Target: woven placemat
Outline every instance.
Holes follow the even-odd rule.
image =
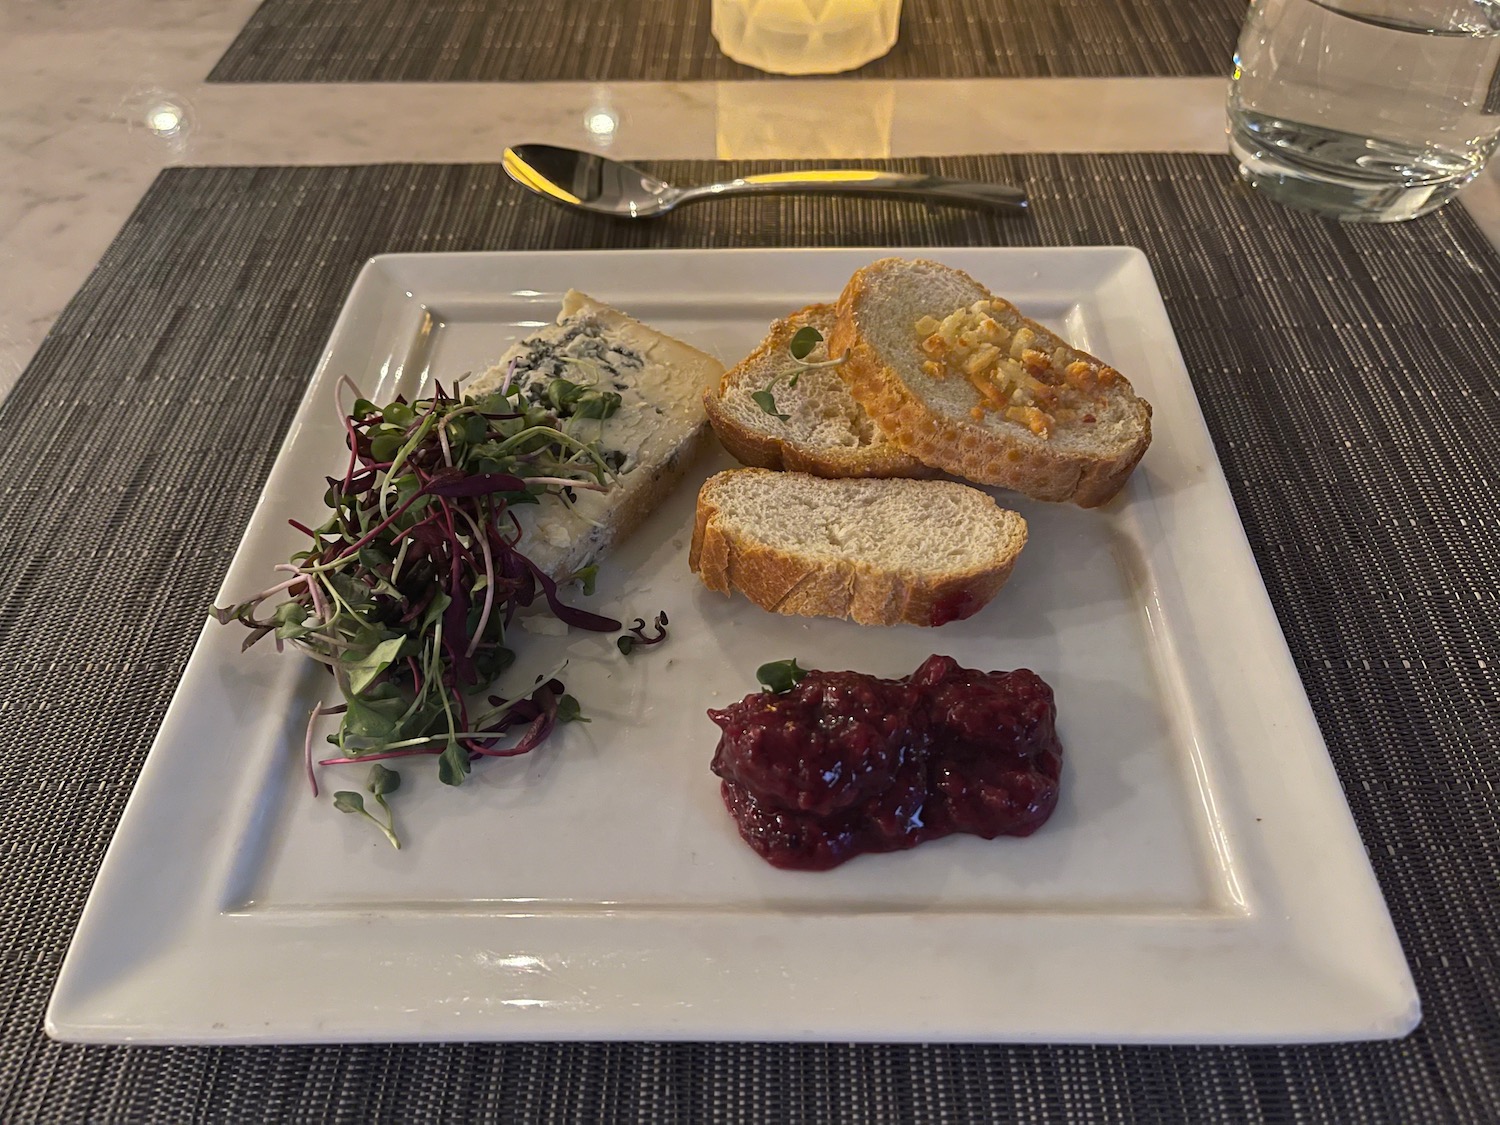
[[[360,0],[265,0],[207,78],[221,82],[661,81],[750,79],[767,75],[723,56],[710,32],[710,0]],[[1014,77],[1227,76],[1247,0],[905,0],[897,44],[889,54],[852,74],[889,79]]]
[[[1500,844],[1500,708],[1493,657],[1500,634],[1500,442],[1494,355],[1500,354],[1500,260],[1458,206],[1400,227],[1347,227],[1280,210],[1240,188],[1227,159],[1201,155],[1028,156],[893,161],[887,167],[1025,184],[1034,202],[1031,218],[812,197],[726,201],[646,226],[566,213],[511,187],[494,165],[166,170],[153,186],[0,409],[0,795],[0,1121],[503,1120],[859,1121],[881,1118],[964,1120],[1327,1122],[1500,1120],[1500,928],[1495,925]],[[407,1045],[300,1048],[92,1048],[48,1043],[40,1017],[92,877],[331,324],[362,261],[379,252],[543,247],[1131,244],[1144,248],[1156,272],[1240,512],[1414,971],[1426,1017],[1406,1041],[1286,1049],[632,1044]],[[658,169],[684,182],[762,168],[676,163]]]

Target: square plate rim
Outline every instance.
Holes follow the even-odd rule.
[[[1046,1042],[1292,1042],[1400,1036],[1416,1025],[1420,1011],[1413,983],[1303,691],[1248,546],[1179,352],[1146,255],[1136,247],[963,247],[524,251],[382,254],[368,260],[350,290],[274,464],[280,465],[296,437],[300,419],[327,378],[328,359],[357,316],[359,302],[376,300],[374,288],[383,272],[390,281],[403,266],[420,270],[493,266],[498,270],[542,263],[696,260],[759,259],[767,261],[863,263],[886,254],[932,258],[972,269],[971,262],[1091,260],[1112,265],[1111,278],[1123,270],[1145,275],[1144,313],[1165,325],[1168,354],[1161,362],[1192,396],[1192,417],[1179,419],[1208,450],[1205,486],[1221,509],[1224,504],[1236,539],[1228,548],[1254,577],[1255,606],[1281,646],[1267,657],[1278,669],[1283,688],[1288,671],[1296,690],[1291,725],[1306,743],[1309,727],[1320,761],[1310,765],[1333,783],[1335,829],[1348,859],[1357,852],[1352,892],[1368,922],[1385,930],[1374,981],[1364,978],[1339,983],[1369,1001],[1347,1018],[1288,1027],[1272,1021],[1236,1029],[1198,1030],[1177,1027],[1161,1012],[1153,1028],[1133,1032],[1116,1028],[1096,1033],[1067,1021],[1038,1020],[1024,1029],[967,1025],[948,1028],[825,1018],[802,1028],[751,1021],[738,1028],[699,1018],[657,1020],[628,1025],[598,1017],[491,1024],[458,1021],[368,1028],[337,1019],[291,1031],[269,1024],[266,1032],[244,1026],[147,1026],[89,1012],[89,994],[71,995],[66,987],[101,922],[95,918],[97,891],[109,873],[119,837],[112,842],[49,1005],[45,1029],[53,1038],[89,1042],[320,1042],[532,1038],[903,1039],[909,1038]],[[137,785],[122,817],[121,828],[131,823],[141,786]],[[263,493],[245,533],[247,542],[268,497]],[[175,698],[156,742],[165,740],[179,699]],[[1155,508],[1155,498],[1129,501]],[[141,777],[158,753],[154,744]],[[237,561],[246,547],[243,540],[234,555]]]

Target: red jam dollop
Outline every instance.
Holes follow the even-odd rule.
[[[863,853],[899,850],[954,833],[1027,836],[1046,822],[1057,802],[1062,750],[1056,734],[1053,690],[1030,669],[989,673],[965,669],[950,657],[933,655],[909,676],[894,681],[849,671],[811,671],[787,693],[755,693],[726,708],[707,712],[723,731],[712,764],[725,804],[747,843],[775,867],[825,871]]]

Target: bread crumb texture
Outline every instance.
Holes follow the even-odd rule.
[[[991,599],[1007,579],[1026,540],[1026,521],[977,489],[947,481],[821,478],[806,474],[744,468],[712,476],[700,492],[689,563],[708,587],[725,593],[738,589],[757,604],[774,612],[851,618],[866,624],[938,624],[974,613]]]

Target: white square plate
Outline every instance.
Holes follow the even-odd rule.
[[[323,798],[313,801],[300,774],[303,719],[329,683],[311,662],[263,644],[241,654],[242,628],[206,625],[96,882],[47,1014],[51,1036],[93,1042],[268,1042],[605,1038],[1183,1042],[1311,1041],[1402,1036],[1419,1020],[1415,988],[1249,550],[1145,258],[1131,248],[909,250],[965,269],[1127,374],[1155,407],[1155,442],[1123,494],[1104,511],[1014,501],[1031,523],[1031,539],[1007,588],[978,616],[936,630],[781,617],[704,591],[685,563],[697,482],[729,461],[714,456],[608,560],[592,608],[624,618],[670,613],[670,641],[624,659],[606,635],[524,636],[516,673],[522,683],[567,653],[566,681],[593,721],[567,726],[529,757],[483,762],[459,790],[439,785],[432,760],[405,763],[396,812],[407,845],[397,853],[370,826],[330,808],[332,789],[360,787],[363,767],[325,770]],[[774,870],[740,842],[708,767],[718,733],[703,712],[755,690],[754,669],[772,658],[898,677],[936,650],[983,669],[1031,666],[1055,687],[1065,759],[1061,802],[1050,823],[1028,840],[955,837],[814,874]],[[347,373],[371,399],[416,394],[493,359],[516,337],[554,317],[562,290],[574,285],[731,362],[751,350],[773,317],[836,294],[850,273],[887,252],[869,250],[566,252],[391,256],[371,260],[353,288],[224,583],[220,604],[253,594],[300,543],[287,517],[317,518],[322,476],[343,471],[334,384]]]

